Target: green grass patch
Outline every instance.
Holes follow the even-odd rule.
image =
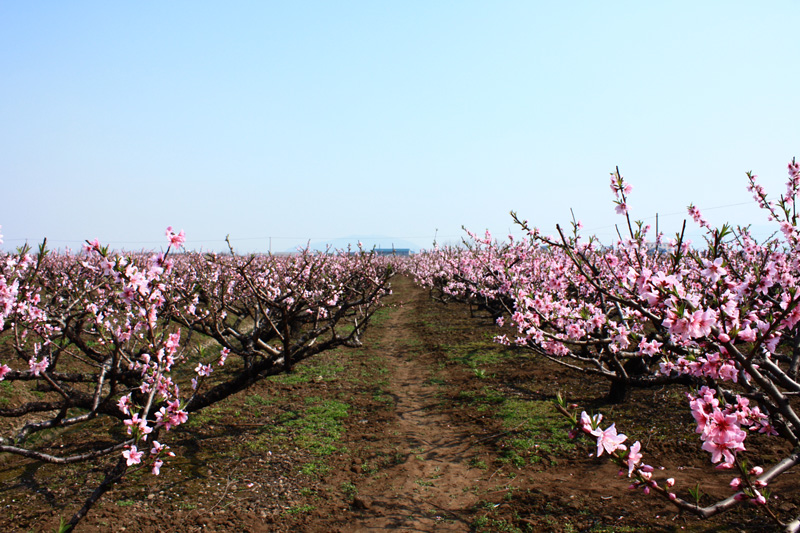
[[[307,504],[305,505],[300,505],[291,507],[285,510],[283,514],[290,515],[296,515],[309,513],[316,508],[312,505]]]
[[[207,407],[197,412],[192,414],[189,418],[186,424],[186,428],[195,428],[210,424],[219,424],[228,419],[230,415],[230,408],[222,405],[215,406]]]
[[[342,491],[347,497],[351,499],[355,497],[358,493],[358,489],[352,482],[346,481],[341,484],[340,487]]]
[[[339,378],[345,369],[345,365],[340,362],[335,362],[327,361],[322,358],[312,358],[295,366],[291,373],[273,376],[267,379],[276,383],[288,385],[307,383],[313,381],[333,381]],[[337,351],[333,351],[328,355],[334,355]]]
[[[502,393],[491,388],[491,387],[486,386],[478,391],[460,391],[457,396],[457,400],[477,406],[486,405],[497,406],[505,403],[508,401],[506,396]]]
[[[330,471],[330,466],[320,461],[312,461],[301,466],[300,469],[301,473],[311,477],[318,477],[323,475]]]
[[[493,350],[491,346],[486,347],[486,343],[478,343],[476,347],[473,343],[466,345],[451,347],[447,349],[449,360],[465,365],[471,369],[475,369],[487,365],[495,365],[504,359],[507,355],[502,351]]]
[[[276,425],[282,426],[293,433],[295,443],[318,456],[324,456],[332,454],[338,449],[335,444],[339,439],[344,429],[341,421],[348,416],[349,405],[343,402],[332,400],[323,400],[317,397],[309,397],[304,400],[306,405],[303,409],[296,411],[289,411],[277,419]]]
[[[269,406],[274,404],[276,402],[272,399],[264,398],[259,394],[252,394],[247,397],[245,401],[245,405],[252,408],[256,408],[262,406]]]
[[[573,448],[573,442],[568,438],[569,425],[568,421],[556,411],[551,401],[532,401],[513,399],[507,399],[500,408],[499,415],[510,432],[505,441],[511,445],[506,449],[504,458],[516,466],[521,467],[527,462],[536,463],[541,461],[543,455],[551,456],[565,452]]]

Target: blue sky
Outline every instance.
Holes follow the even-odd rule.
[[[751,205],[744,172],[752,169],[775,197],[784,190],[787,162],[800,154],[800,42],[797,38],[799,2],[446,2],[442,1],[368,2],[32,2],[1,0],[0,7],[0,173],[4,200],[0,215],[6,249],[47,237],[54,246],[77,248],[86,237],[129,249],[162,247],[165,226],[185,229],[189,248],[222,249],[228,233],[239,251],[285,250],[308,241],[327,241],[351,235],[380,235],[426,248],[436,233],[440,242],[460,240],[461,226],[502,236],[514,229],[508,212],[512,209],[546,231],[569,220],[571,207],[587,229],[610,243],[617,222],[607,178],[617,164],[635,189],[631,201],[633,217],[651,220],[657,211],[667,232],[677,231],[690,201],[704,209],[709,221],[756,225],[766,234],[765,217]]]

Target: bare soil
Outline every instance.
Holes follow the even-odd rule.
[[[642,441],[646,461],[657,467],[657,478],[675,477],[677,492],[684,497],[701,480],[702,502],[729,495],[730,472],[715,472],[699,444],[682,387],[663,387],[634,391],[626,402],[614,406],[603,402],[608,387],[522,351],[491,342],[498,330],[489,315],[457,304],[441,305],[405,277],[393,280],[394,291],[358,350],[336,350],[300,365],[289,375],[276,377],[195,416],[193,421],[172,432],[169,442],[178,455],[156,477],[145,471],[131,473],[96,505],[76,531],[250,531],[337,532],[386,531],[776,531],[767,515],[738,510],[707,521],[679,514],[669,503],[627,488],[628,483],[606,459],[594,457],[594,442],[566,439],[567,423],[551,406],[559,390],[582,409],[602,413],[633,441]],[[69,518],[100,480],[107,465],[56,467],[14,457],[0,458],[0,531],[56,531],[60,517]],[[800,478],[794,469],[774,483],[770,507],[785,520],[800,513]],[[786,449],[778,440],[748,437],[749,462],[767,465]],[[67,432],[52,440],[52,448],[75,446]]]

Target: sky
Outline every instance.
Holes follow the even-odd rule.
[[[76,249],[87,238],[130,250],[165,248],[165,227],[185,230],[189,250],[224,250],[226,234],[238,252],[278,250],[363,235],[420,248],[461,241],[465,228],[499,237],[521,234],[508,213],[513,210],[546,233],[570,221],[572,209],[588,234],[610,244],[622,219],[615,212],[608,176],[617,167],[634,188],[629,205],[633,217],[655,225],[670,235],[679,230],[689,203],[699,206],[710,223],[750,224],[764,238],[773,230],[746,190],[746,171],[754,171],[774,199],[785,190],[786,164],[800,154],[800,3],[793,1],[552,2],[522,1],[202,1],[140,2],[0,0],[0,225],[6,250],[47,238],[51,247]],[[688,234],[699,242],[702,235],[690,220]]]

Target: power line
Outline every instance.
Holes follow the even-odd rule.
[[[742,202],[738,203],[702,208],[697,208],[702,212],[712,211],[732,207],[736,207],[746,205],[752,205],[752,202]],[[643,221],[678,215],[687,215],[687,211],[677,211],[679,212],[665,213],[658,213],[655,215],[638,219]],[[586,230],[593,232],[602,229],[613,228],[617,226],[616,224],[599,227]]]

